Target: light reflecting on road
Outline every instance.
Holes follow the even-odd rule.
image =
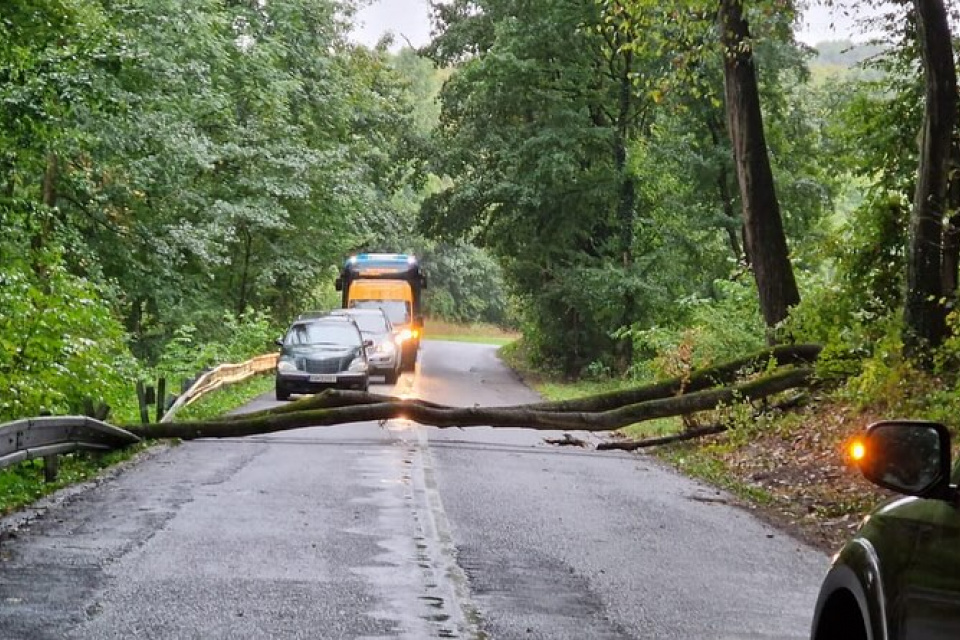
[[[419,367],[413,374],[401,376],[394,390],[394,395],[401,400],[409,400],[417,397],[414,388],[417,382]],[[392,431],[407,431],[415,429],[418,426],[417,423],[402,416],[387,421],[387,428]]]

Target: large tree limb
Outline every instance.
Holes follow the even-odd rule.
[[[164,438],[239,437],[313,426],[329,426],[354,422],[406,419],[430,426],[443,427],[494,426],[551,430],[609,431],[647,420],[714,409],[719,405],[762,398],[793,388],[807,385],[814,375],[811,368],[801,368],[772,374],[752,381],[719,389],[712,389],[679,396],[645,401],[599,412],[573,411],[546,411],[525,407],[480,407],[454,408],[408,400],[391,401],[351,406],[269,413],[196,422],[159,423],[125,426],[126,430],[146,438]]]
[[[683,393],[689,394],[719,385],[732,383],[746,370],[764,368],[773,360],[778,366],[795,365],[808,365],[814,363],[822,350],[822,346],[814,344],[780,346],[763,350],[745,357],[693,372],[688,377],[678,377],[655,384],[594,395],[578,399],[510,406],[503,409],[525,409],[548,412],[562,412],[579,411],[600,412],[652,400],[673,397]],[[269,413],[281,413],[382,403],[408,402],[439,409],[449,409],[450,407],[421,400],[403,400],[397,397],[349,390],[329,390],[284,406],[249,415],[265,415]]]

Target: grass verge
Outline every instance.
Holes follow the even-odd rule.
[[[519,375],[525,382],[548,401],[561,401],[626,389],[644,384],[640,381],[617,379],[595,380],[565,380],[555,373],[542,371],[531,364],[521,339],[501,347],[498,353],[499,357]],[[632,438],[656,437],[679,432],[682,428],[682,422],[677,418],[663,418],[629,426],[619,431],[622,435]]]
[[[103,454],[81,452],[60,456],[60,465],[57,481],[49,483],[45,482],[43,460],[26,461],[0,471],[0,516],[7,515],[24,507],[62,488],[94,479],[104,470],[129,459],[138,453],[152,446],[154,442],[146,441],[133,446]],[[181,420],[200,420],[226,413],[243,405],[273,388],[274,379],[272,374],[264,374],[218,390],[200,399],[179,411],[176,417]]]
[[[59,472],[56,481],[50,483],[44,482],[44,464],[42,459],[26,461],[0,471],[0,516],[7,515],[24,507],[45,496],[65,487],[93,479],[103,470],[129,459],[150,446],[150,443],[142,442],[133,446],[103,454],[80,452],[60,456]]]
[[[424,330],[425,338],[429,339],[501,345],[509,344],[519,338],[519,334],[493,325],[477,323],[473,324],[460,324],[428,318],[425,322]]]
[[[179,421],[194,420],[202,420],[225,414],[274,389],[275,375],[271,372],[258,375],[238,383],[221,388],[203,397],[178,411],[175,417]]]

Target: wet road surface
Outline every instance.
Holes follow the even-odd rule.
[[[828,559],[732,506],[727,495],[678,476],[646,455],[551,447],[542,438],[559,434],[483,428],[441,430],[397,421],[298,430],[245,439],[194,441],[154,453],[141,463],[55,504],[14,532],[9,518],[0,548],[0,639],[191,638],[403,638],[580,639],[587,638],[781,639],[806,638],[818,586]],[[493,346],[427,341],[417,374],[405,374],[394,388],[376,384],[372,389],[460,405],[503,405],[537,400],[535,395],[497,362]],[[276,404],[263,397],[248,410]]]

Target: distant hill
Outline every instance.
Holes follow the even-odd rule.
[[[848,40],[839,40],[835,41],[826,41],[818,43],[812,48],[818,53],[814,61],[818,64],[848,68],[854,67],[864,60],[870,58],[883,50],[883,46],[870,44],[856,44]]]
[[[883,47],[879,45],[854,43],[848,40],[822,41],[812,47],[816,54],[808,63],[815,85],[829,78],[839,78],[865,80],[875,80],[881,75],[879,71],[860,67],[861,63],[883,51]]]

